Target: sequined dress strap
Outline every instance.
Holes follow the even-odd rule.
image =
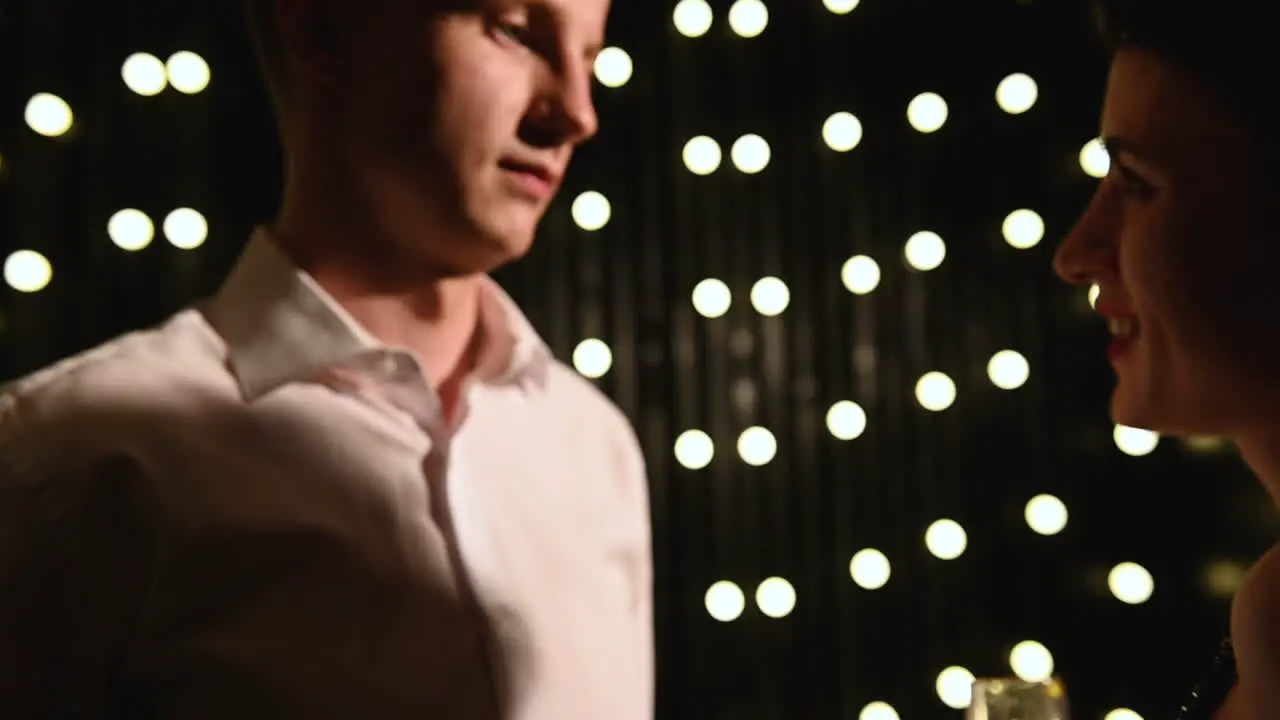
[[[1201,682],[1195,686],[1188,699],[1180,708],[1174,720],[1211,720],[1214,712],[1220,707],[1237,680],[1235,658],[1232,644],[1229,638],[1221,644],[1210,669]]]

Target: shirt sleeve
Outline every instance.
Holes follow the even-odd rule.
[[[641,521],[640,525],[643,529],[643,561],[637,573],[638,610],[637,621],[638,638],[643,679],[648,707],[643,717],[654,717],[655,709],[655,667],[656,659],[655,655],[652,544],[651,516],[648,498],[648,485],[643,460],[640,460],[638,471],[638,479],[643,488],[641,508]]]
[[[135,466],[121,460],[81,466],[82,471],[52,470],[42,459],[43,449],[56,446],[44,432],[31,432],[17,412],[12,398],[0,395],[0,717],[10,720],[26,720],[67,715],[85,718],[104,717],[110,704],[115,671],[126,649],[130,621],[144,592],[151,569],[145,551],[148,529],[124,491],[138,477]]]
[[[628,483],[628,495],[632,502],[632,508],[639,546],[636,565],[633,571],[636,599],[635,637],[637,650],[638,674],[643,687],[646,706],[638,717],[654,717],[656,700],[653,578],[652,521],[648,475],[641,446],[630,424],[624,418],[625,460],[625,473]]]

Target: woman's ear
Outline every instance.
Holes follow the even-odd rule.
[[[285,57],[295,70],[322,81],[330,79],[343,62],[342,41],[342,25],[343,5],[359,0],[262,0],[276,4],[282,47]]]

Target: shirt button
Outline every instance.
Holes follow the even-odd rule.
[[[379,369],[384,380],[396,382],[407,382],[412,380],[420,374],[416,360],[410,355],[402,353],[389,353],[381,358]]]
[[[376,366],[376,371],[382,378],[388,378],[395,375],[397,368],[395,357],[390,354],[383,354],[378,359]]]

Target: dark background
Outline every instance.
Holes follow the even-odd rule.
[[[726,21],[729,1],[711,0],[717,18],[707,36],[685,39],[672,26],[673,0],[617,0],[608,40],[631,54],[636,74],[626,86],[598,91],[603,133],[582,152],[530,258],[499,275],[562,359],[584,338],[599,337],[613,349],[613,367],[599,382],[634,420],[646,451],[653,485],[660,718],[855,718],[871,700],[890,703],[904,720],[959,717],[934,691],[939,671],[957,664],[978,675],[1010,674],[1009,649],[1026,638],[1045,644],[1067,682],[1077,719],[1101,718],[1114,707],[1129,707],[1149,719],[1170,717],[1225,631],[1232,577],[1272,541],[1272,508],[1229,449],[1199,450],[1167,438],[1145,458],[1119,452],[1105,410],[1111,383],[1102,324],[1090,315],[1084,291],[1059,285],[1050,271],[1050,254],[1097,182],[1082,171],[1076,155],[1095,130],[1107,59],[1090,36],[1084,4],[1065,0],[866,0],[850,15],[832,15],[816,0],[771,0],[768,30],[752,40],[734,36]],[[33,294],[0,287],[0,377],[14,377],[134,328],[151,324],[216,287],[257,222],[268,219],[280,195],[279,149],[234,2],[24,0],[8,5],[0,28],[0,257],[27,247],[46,255],[55,270],[50,286]],[[121,62],[138,50],[164,58],[179,50],[197,51],[213,69],[207,92],[137,97],[121,81]],[[45,139],[25,126],[24,105],[37,91],[58,94],[74,108],[77,124],[67,137]],[[157,222],[157,241],[138,253],[123,252],[107,239],[106,219],[123,207],[141,208]],[[164,214],[181,205],[198,209],[209,219],[210,238],[199,250],[177,250],[159,234]],[[1139,562],[1155,576],[1155,592],[1147,604],[1124,605],[1106,589],[1106,572],[1121,560]],[[1044,538],[1027,528],[1022,506],[1040,492],[1061,497],[1071,514],[1064,533]],[[947,240],[945,264],[927,274],[908,269],[901,249],[908,235],[927,228]],[[1013,250],[999,234],[1006,213],[1025,206],[1045,218],[1046,240],[1030,250]],[[912,396],[916,378],[932,369],[948,373],[959,388],[956,404],[942,413],[924,412]],[[1016,117],[997,108],[993,89],[1010,72],[1026,72],[1039,83],[1039,102]],[[884,551],[894,570],[885,588],[867,592],[851,582],[848,560],[864,546]],[[939,133],[919,134],[905,120],[908,100],[927,89],[946,98],[951,116]],[[927,553],[923,531],[937,518],[956,519],[969,534],[966,553],[949,562]],[[1030,382],[1015,391],[998,390],[986,377],[986,360],[1008,347],[1030,360]],[[834,153],[821,142],[822,121],[842,109],[862,120],[865,139],[852,153]],[[728,146],[745,132],[768,139],[773,160],[762,174],[743,175],[729,163]],[[721,170],[702,178],[683,168],[680,148],[694,135],[710,135],[726,150]],[[710,321],[693,311],[690,290],[707,276],[723,279],[735,294],[729,314]],[[838,441],[824,429],[827,407],[846,398],[867,410],[868,430],[854,441]],[[598,190],[612,201],[612,220],[596,233],[579,229],[569,216],[571,200],[584,190]],[[792,303],[780,317],[761,318],[747,299],[752,283],[769,274],[789,284]],[[841,286],[840,267],[854,253],[875,257],[884,275],[876,292],[855,297]],[[753,603],[755,586],[771,575],[786,578],[797,591],[794,612],[769,619]],[[700,427],[716,442],[715,460],[701,471],[680,467],[672,450],[676,436]],[[778,455],[764,467],[750,467],[734,451],[739,432],[756,424],[777,436]],[[734,581],[747,595],[745,612],[731,623],[710,617],[703,596],[717,580]]]

